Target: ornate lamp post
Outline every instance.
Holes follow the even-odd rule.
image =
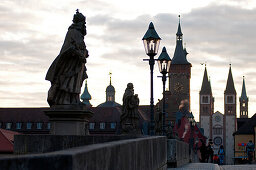
[[[165,135],[166,135],[166,127],[165,122],[166,124],[165,117],[166,119],[165,104],[165,89],[166,79],[166,75],[169,71],[171,62],[171,60],[167,52],[165,47],[163,47],[162,51],[158,59],[157,58],[160,73],[162,73],[162,74],[161,78],[162,76],[163,88],[163,97],[162,104],[163,102],[162,111],[162,134]]]
[[[147,31],[142,39],[144,44],[146,54],[150,57],[149,59],[145,59],[142,61],[149,61],[151,77],[151,89],[150,106],[151,110],[150,115],[151,113],[150,131],[150,135],[154,135],[154,107],[153,90],[153,72],[155,61],[154,57],[157,53],[158,51],[161,38],[158,35],[154,28],[154,26],[152,22],[151,22]]]

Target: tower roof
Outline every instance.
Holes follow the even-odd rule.
[[[91,105],[89,101],[90,99],[91,101],[91,96],[88,91],[87,83],[87,79],[85,82],[85,86],[83,94],[81,95],[81,99],[82,99],[84,104]]]
[[[114,86],[112,86],[111,78],[112,74],[111,72],[109,74],[110,78],[110,82],[109,86],[107,86],[106,90],[107,94],[109,92],[115,92],[115,90]]]
[[[187,55],[183,48],[182,35],[183,35],[181,29],[180,22],[180,18],[179,20],[178,29],[176,35],[177,36],[176,41],[176,46],[173,58],[171,64],[190,64],[187,60],[186,55]]]
[[[229,72],[227,81],[226,88],[224,93],[226,94],[227,93],[236,94],[236,92],[233,79],[231,67],[231,63],[230,65]]]
[[[243,77],[243,83],[242,88],[241,99],[246,100],[248,99],[246,91],[245,83],[244,76]]]
[[[178,29],[176,35],[178,36],[182,36],[183,34],[181,30],[180,21],[180,14],[179,16],[179,20]]]
[[[200,92],[200,94],[212,94],[211,86],[210,81],[208,78],[207,69],[205,65],[205,68],[203,80]]]

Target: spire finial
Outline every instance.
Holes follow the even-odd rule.
[[[179,24],[180,22],[180,15],[178,15],[179,19]]]
[[[112,72],[109,72],[110,80],[110,86],[111,84],[111,80]]]

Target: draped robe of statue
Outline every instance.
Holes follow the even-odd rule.
[[[73,23],[69,28],[65,38],[64,43],[61,49],[60,53],[56,58],[50,67],[45,78],[51,82],[51,86],[48,92],[48,98],[47,100],[50,106],[55,105],[77,104],[81,104],[79,96],[83,82],[87,77],[85,63],[88,56],[88,52],[85,45],[84,41],[84,37],[86,34],[86,30],[85,23],[84,22],[80,23]]]
[[[139,101],[138,95],[136,94],[134,95],[133,85],[132,83],[128,83],[127,87],[123,96],[123,103],[121,119],[121,124],[123,133],[135,133],[140,134],[141,132],[141,130],[139,126],[139,119],[140,119],[138,111]]]

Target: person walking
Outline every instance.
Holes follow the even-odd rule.
[[[248,158],[248,161],[250,165],[251,163],[253,158],[253,154],[255,147],[252,141],[253,140],[249,140],[249,141],[246,146],[246,150]]]
[[[218,152],[219,158],[219,165],[223,165],[224,163],[224,157],[225,153],[223,145],[221,145]]]
[[[213,155],[214,153],[213,148],[213,144],[212,139],[209,139],[209,141],[207,147],[206,158],[206,162],[208,162],[213,163]]]
[[[203,163],[207,162],[206,161],[206,155],[207,149],[204,141],[201,140],[202,144],[200,148],[201,158],[200,162],[201,161]]]

